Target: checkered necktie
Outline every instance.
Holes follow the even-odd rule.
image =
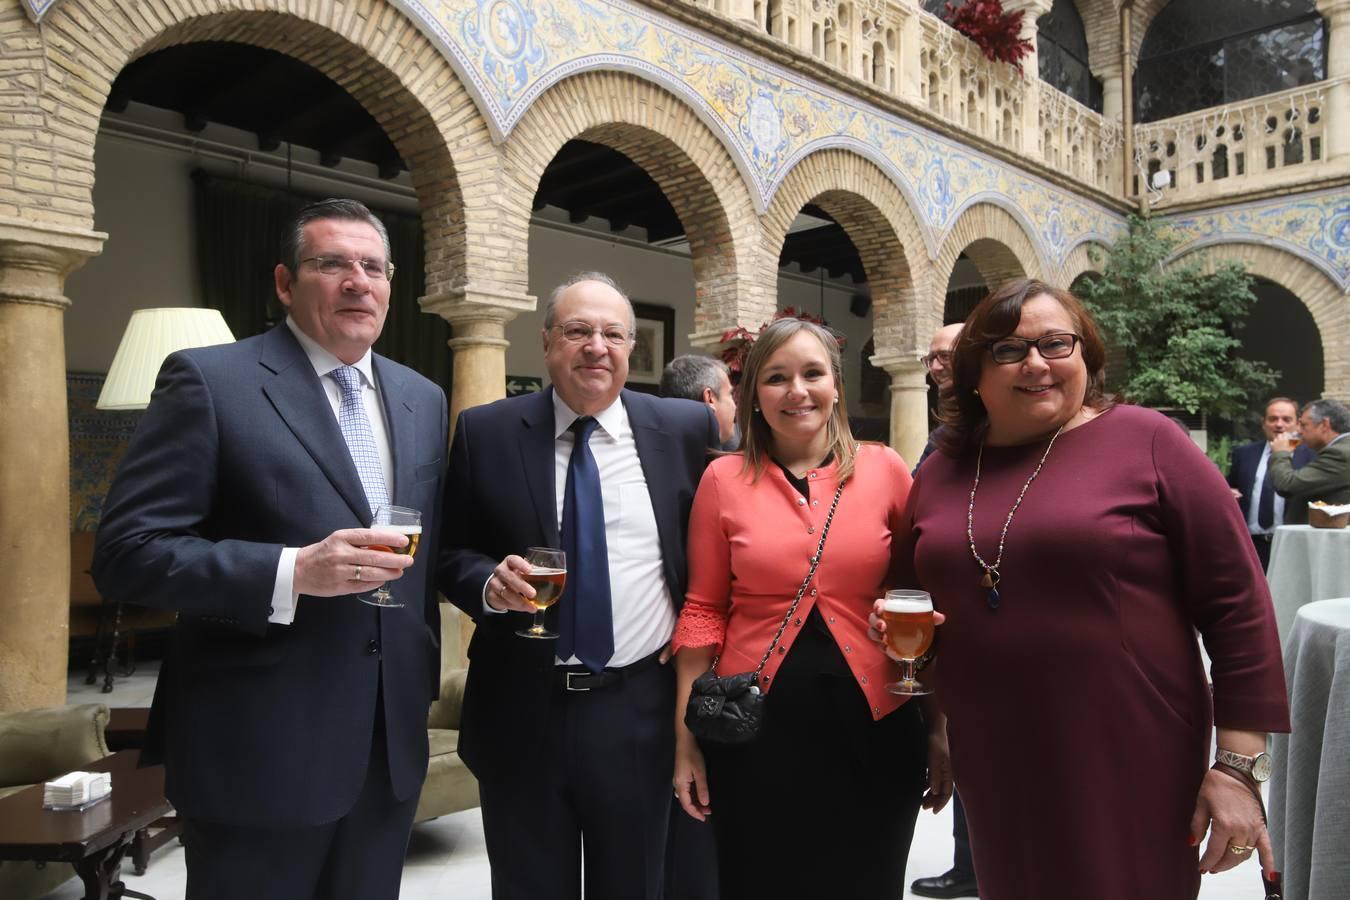
[[[345,365],[334,369],[328,373],[338,385],[342,394],[339,409],[339,425],[364,489],[372,514],[378,507],[389,505],[390,500],[385,481],[383,469],[372,429],[362,398],[362,376],[356,368]]]

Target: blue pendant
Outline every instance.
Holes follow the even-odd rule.
[[[992,609],[997,609],[1000,604],[1000,595],[997,587],[990,587],[987,600],[988,606]]]

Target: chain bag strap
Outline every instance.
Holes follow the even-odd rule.
[[[696,679],[692,686],[685,714],[685,724],[700,741],[722,744],[744,743],[753,739],[762,726],[764,715],[764,699],[758,685],[759,677],[795,613],[818,568],[827,536],[843,490],[842,481],[836,490],[825,520],[816,552],[811,558],[809,570],[774,637],[755,670],[727,676],[717,676],[715,670],[721,654],[714,658],[711,668]]]

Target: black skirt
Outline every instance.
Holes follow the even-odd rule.
[[[912,700],[878,722],[873,720],[865,697],[849,670],[836,643],[815,611],[786,656],[767,697],[766,725],[753,743],[736,747],[704,746],[719,867],[720,900],[791,900],[795,898],[856,898],[860,900],[900,900],[904,894],[906,862],[926,780],[927,751],[926,728],[917,702]]]

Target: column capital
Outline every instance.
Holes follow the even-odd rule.
[[[66,309],[71,303],[64,295],[65,277],[92,256],[100,253],[105,234],[38,226],[7,218],[0,220],[0,303],[31,304]]]
[[[465,321],[495,321],[504,325],[521,313],[535,311],[537,297],[498,286],[473,283],[467,283],[443,292],[419,297],[419,305],[423,312],[438,315],[453,325]]]
[[[1053,0],[1005,0],[1004,5],[1005,12],[1014,12],[1021,10],[1025,12],[1024,21],[1029,22],[1033,30],[1037,20],[1040,16],[1050,12],[1053,5]]]
[[[886,371],[892,380],[891,390],[927,390],[926,378],[927,370],[918,359],[920,352],[905,353],[894,350],[882,350],[873,355],[870,360],[873,365]]]

